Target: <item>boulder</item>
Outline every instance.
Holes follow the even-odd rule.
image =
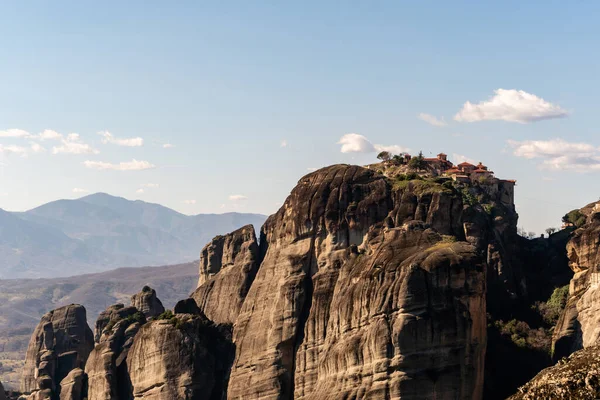
[[[156,295],[156,291],[148,286],[144,286],[141,292],[134,294],[131,298],[131,305],[144,314],[148,318],[155,317],[159,315],[165,311],[164,307],[161,302]]]

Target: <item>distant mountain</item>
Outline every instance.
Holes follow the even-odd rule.
[[[202,247],[216,235],[226,233],[247,224],[261,225],[267,217],[257,214],[244,214],[240,213],[185,215],[163,206],[141,201],[132,201],[102,193],[98,193],[78,199],[54,201],[25,212],[13,213],[0,210],[0,279],[56,277],[103,271],[120,267],[137,267],[145,265],[161,265],[181,263],[197,259]]]
[[[177,301],[187,297],[195,289],[198,279],[198,261],[190,263],[159,267],[123,268],[100,273],[53,279],[28,279],[0,280],[0,360],[0,379],[6,387],[17,388],[25,353],[31,334],[43,314],[58,307],[73,303],[84,305],[87,311],[88,323],[92,326],[99,313],[109,305],[119,302],[129,305],[131,295],[140,291],[145,284],[155,289],[159,298],[167,308],[172,308]]]

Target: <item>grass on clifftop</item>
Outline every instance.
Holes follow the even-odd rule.
[[[417,195],[421,195],[439,193],[453,194],[453,189],[451,185],[445,185],[444,181],[436,178],[426,179],[416,176],[416,177],[411,174],[399,175],[393,181],[393,189],[397,191],[409,189]]]

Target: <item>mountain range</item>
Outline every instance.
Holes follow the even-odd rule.
[[[183,263],[197,259],[202,246],[216,236],[248,224],[259,226],[267,219],[264,215],[236,213],[185,215],[161,205],[138,200],[133,201],[103,193],[97,193],[73,200],[57,200],[25,212],[8,212],[0,209],[0,279],[58,277],[97,272],[122,267],[134,267]]]

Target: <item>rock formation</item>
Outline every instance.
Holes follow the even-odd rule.
[[[97,345],[88,358],[84,374],[74,366],[61,376],[63,394],[75,400],[79,387],[89,400],[256,399],[332,400],[341,398],[382,400],[431,398],[482,399],[486,341],[486,305],[497,305],[526,293],[527,286],[510,251],[516,242],[516,215],[513,204],[505,204],[500,190],[474,184],[465,185],[448,180],[419,180],[391,179],[368,168],[336,164],[303,177],[282,206],[262,227],[259,242],[252,226],[246,226],[227,235],[217,237],[201,251],[199,286],[190,298],[179,302],[172,313],[164,310],[153,289],[146,287],[132,298],[132,307],[113,305],[99,316],[94,335]],[[35,381],[45,370],[24,380],[40,389],[54,390],[58,383],[52,379]],[[494,296],[486,298],[486,287],[494,287]]]
[[[508,399],[512,400],[536,400],[540,399],[569,400],[573,399],[584,400],[594,400],[600,398],[600,347],[594,346],[575,352],[567,358],[560,360],[556,365],[543,370],[535,378],[519,389],[517,393]]]
[[[7,400],[6,394],[3,386],[1,382],[0,383],[0,400]]]
[[[489,241],[480,239],[494,236],[494,222],[480,209],[464,208],[461,194],[450,186],[435,184],[430,189],[412,182],[398,189],[382,175],[361,167],[336,165],[308,175],[302,179],[278,212],[267,220],[261,231],[260,253],[263,258],[234,326],[235,359],[232,367],[228,389],[228,399],[279,398],[311,399],[364,398],[378,399],[438,397],[472,399],[481,398],[486,337],[485,304],[485,265],[480,255],[488,252]],[[218,273],[201,278],[201,288],[220,278]],[[490,250],[500,260],[504,259],[498,250]]]
[[[144,314],[148,318],[154,317],[160,314],[165,311],[163,305],[156,295],[156,291],[148,286],[144,286],[141,292],[133,295],[131,298],[131,305]]]
[[[259,249],[253,225],[247,225],[227,235],[215,237],[201,252],[198,289],[192,295],[198,305],[208,318],[216,323],[227,323],[232,324],[237,318],[245,298],[256,274],[259,264]]]
[[[71,370],[67,376],[61,381],[60,400],[81,400],[87,398],[87,376],[81,368],[76,368]]]
[[[71,305],[59,308],[44,315],[33,334],[28,347],[21,384],[21,392],[28,393],[34,393],[32,398],[49,398],[60,393],[63,379],[67,379],[65,387],[75,379],[73,375],[67,378],[70,372],[75,369],[84,367],[89,354],[93,347],[93,334],[87,324],[85,308],[79,305]]]
[[[143,326],[137,335],[127,357],[128,369],[135,399],[169,400],[176,399],[196,399],[219,400],[223,398],[226,385],[228,369],[233,355],[227,332],[216,326],[202,316],[187,314],[179,314],[168,319],[155,320]]]
[[[140,328],[146,321],[145,315],[133,307],[124,307],[121,303],[110,307],[100,315],[96,322],[95,334],[98,343],[91,353],[85,366],[88,382],[88,400],[127,400],[132,398],[132,389],[127,370],[127,354],[133,343],[134,337]]]
[[[559,359],[577,350],[599,344],[600,334],[600,213],[594,202],[580,211],[587,217],[587,223],[575,231],[567,245],[567,251],[569,259],[569,265],[575,274],[571,280],[567,305],[556,326],[554,333],[553,343],[555,359]]]

